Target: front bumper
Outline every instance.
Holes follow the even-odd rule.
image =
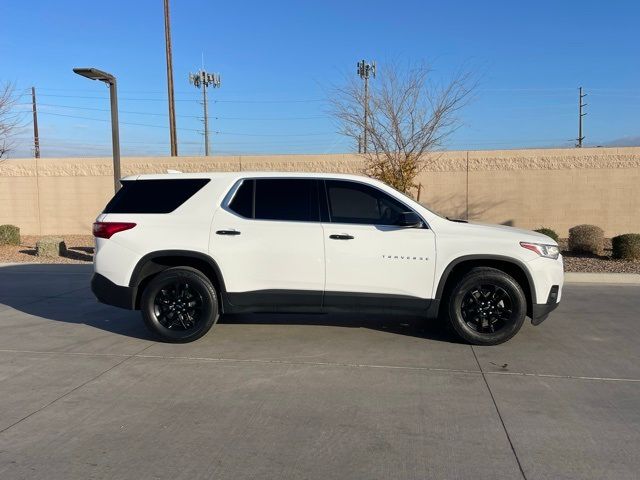
[[[534,325],[538,325],[544,321],[549,315],[552,311],[556,309],[559,305],[560,285],[554,285],[551,289],[546,303],[542,304],[532,304],[532,312],[531,323]]]
[[[530,272],[533,282],[534,291],[532,308],[530,313],[532,325],[538,325],[544,321],[554,309],[558,306],[562,296],[562,291],[564,280],[564,275],[563,260],[561,256],[556,260],[540,257],[526,263]]]
[[[135,309],[135,289],[132,287],[117,285],[103,275],[94,272],[91,282],[91,290],[99,302],[121,308],[130,309]]]
[[[532,307],[532,317],[531,321],[532,325],[538,325],[548,318],[549,314],[559,306],[559,303],[554,303],[552,304],[534,304]]]

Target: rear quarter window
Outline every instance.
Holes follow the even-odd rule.
[[[170,213],[179,207],[211,180],[209,179],[155,179],[148,180],[122,181],[122,187],[105,207],[103,213]]]

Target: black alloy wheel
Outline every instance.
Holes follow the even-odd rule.
[[[496,333],[509,324],[513,313],[512,305],[513,301],[506,290],[497,285],[487,283],[485,284],[480,284],[469,289],[463,298],[461,308],[462,316],[468,326],[476,331],[480,333]]]
[[[199,270],[189,267],[173,267],[165,270],[156,275],[144,289],[140,304],[141,312],[146,325],[155,335],[168,342],[188,342],[198,339],[208,332],[217,321],[219,317],[219,310],[217,293],[211,281]]]
[[[186,280],[179,280],[160,289],[154,299],[154,313],[161,325],[168,329],[181,330],[189,330],[195,328],[202,317],[203,305],[203,298],[199,291]]]
[[[527,311],[527,300],[521,285],[511,276],[504,271],[488,267],[475,267],[460,277],[448,294],[448,313],[450,325],[461,338],[469,343],[476,345],[497,345],[510,339],[519,331],[523,324]]]

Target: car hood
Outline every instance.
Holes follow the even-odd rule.
[[[551,238],[543,234],[536,232],[504,225],[491,224],[476,222],[470,222],[466,223],[458,223],[460,229],[467,230],[469,234],[478,235],[483,235],[501,237],[510,236],[517,240],[541,243],[552,245],[557,245],[557,242]]]

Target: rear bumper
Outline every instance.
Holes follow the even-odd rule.
[[[132,287],[117,285],[103,275],[94,272],[91,282],[91,290],[99,302],[125,309],[135,309],[135,289]]]

